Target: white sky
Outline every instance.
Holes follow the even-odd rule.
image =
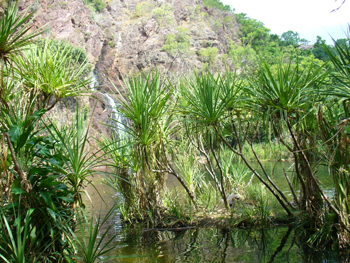
[[[256,19],[262,22],[265,26],[271,30],[271,33],[280,35],[285,32],[290,30],[298,32],[301,38],[309,40],[311,45],[315,43],[317,35],[321,36],[329,44],[333,43],[329,35],[336,39],[343,38],[350,22],[350,0],[347,0],[338,11],[330,12],[335,8],[339,7],[343,0],[283,0],[221,0],[224,4],[229,5],[235,9],[235,13],[246,13],[248,17]]]

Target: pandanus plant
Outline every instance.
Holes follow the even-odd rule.
[[[30,32],[31,27],[30,23],[34,17],[34,13],[25,12],[21,15],[18,14],[19,1],[11,2],[9,1],[0,19],[0,110],[10,115],[12,115],[10,103],[11,100],[20,85],[18,83],[14,82],[11,76],[9,76],[12,72],[14,61],[22,54],[23,50],[28,49],[34,38],[42,33],[42,29]],[[25,191],[29,191],[30,187],[27,180],[26,176],[20,168],[19,165],[16,165],[16,169],[21,177],[23,182],[22,184]],[[19,164],[16,157],[7,132],[3,134],[7,136],[6,140],[15,164]]]
[[[61,158],[57,157],[49,160],[51,164],[62,176],[62,181],[66,183],[73,192],[74,206],[80,205],[83,206],[82,198],[81,194],[86,184],[90,184],[95,187],[87,177],[92,176],[96,173],[96,168],[99,164],[99,160],[96,156],[99,152],[92,154],[88,152],[89,142],[90,138],[89,133],[89,127],[86,121],[86,116],[80,112],[79,106],[77,105],[76,110],[74,126],[64,126],[60,127],[52,121],[49,121],[49,125],[46,125],[47,130],[51,136],[57,143],[57,152],[60,154]]]
[[[334,41],[334,53],[325,45],[323,45],[334,67],[334,69],[331,74],[333,81],[327,90],[322,91],[325,98],[324,107],[319,109],[319,121],[321,129],[321,134],[327,147],[326,158],[332,170],[336,189],[335,194],[335,205],[337,209],[337,213],[341,226],[341,233],[339,237],[340,246],[348,246],[350,239],[350,220],[349,216],[350,212],[350,162],[349,158],[350,150],[350,138],[349,134],[350,130],[350,68],[350,58],[349,35],[346,44],[342,45],[338,42]]]
[[[230,72],[226,72],[224,76],[207,73],[201,75],[196,73],[193,78],[187,80],[181,87],[181,91],[182,103],[179,109],[182,115],[182,120],[188,137],[192,145],[194,145],[206,160],[207,164],[205,168],[215,183],[216,188],[219,192],[227,208],[229,207],[225,185],[227,179],[224,173],[220,159],[220,146],[222,142],[227,140],[224,138],[220,138],[220,134],[217,133],[218,129],[224,128],[227,120],[233,117],[232,112],[239,112],[240,96],[242,89],[242,83],[236,75]]]
[[[88,61],[85,59],[81,61],[79,59],[82,54],[77,54],[72,58],[73,46],[66,43],[62,43],[57,41],[46,39],[35,44],[28,50],[24,51],[21,57],[16,58],[16,65],[15,70],[17,79],[22,81],[26,91],[33,97],[35,96],[37,107],[49,110],[53,108],[62,98],[81,95],[87,92],[90,81],[89,79],[84,79],[83,76],[89,65]]]
[[[262,126],[264,121],[270,126],[282,142],[286,142],[283,137],[287,130],[293,140],[291,145],[285,144],[294,155],[298,177],[302,185],[301,198],[296,201],[303,209],[321,209],[319,201],[322,192],[315,176],[315,172],[310,163],[310,158],[306,143],[314,143],[313,137],[309,134],[314,131],[315,117],[314,99],[318,86],[326,76],[325,70],[312,64],[307,68],[301,68],[297,62],[293,64],[290,58],[290,63],[286,65],[282,64],[278,65],[275,73],[268,64],[263,63],[258,75],[249,82],[243,89],[243,85],[235,74],[226,72],[226,76],[207,74],[201,76],[196,75],[194,81],[190,81],[182,90],[183,103],[182,110],[188,133],[193,144],[197,146],[201,153],[207,158],[208,164],[207,170],[212,177],[227,207],[227,195],[225,191],[225,178],[219,156],[220,145],[224,145],[241,158],[248,167],[276,198],[289,216],[293,216],[291,210],[296,208],[279,188],[267,172],[255,151],[253,145],[253,141],[257,133],[257,129]],[[263,174],[260,174],[245,156],[242,149],[246,142],[250,145]],[[244,108],[246,114],[241,114]],[[235,145],[228,140],[233,140]]]
[[[139,197],[139,204],[141,209],[146,214],[150,212],[155,218],[159,213],[159,209],[161,205],[161,196],[165,181],[165,174],[162,170],[162,164],[166,163],[166,154],[165,145],[168,145],[168,141],[172,128],[172,116],[170,100],[172,93],[169,86],[162,81],[159,73],[151,73],[144,77],[132,78],[124,80],[124,94],[116,89],[119,94],[118,99],[120,106],[119,112],[129,120],[129,124],[125,131],[129,135],[133,158],[137,164],[135,169],[134,183],[136,192]]]
[[[291,57],[288,64],[279,63],[275,69],[264,62],[257,77],[253,78],[246,90],[250,97],[248,106],[254,114],[259,114],[265,121],[264,125],[272,130],[274,134],[287,148],[292,153],[294,158],[296,175],[301,187],[300,197],[294,196],[296,202],[302,211],[306,211],[309,215],[316,223],[322,211],[324,195],[315,174],[316,168],[315,164],[318,159],[317,125],[318,93],[318,89],[325,79],[328,73],[323,66],[318,66],[312,63],[307,67],[302,67],[297,59],[295,60]],[[292,140],[289,144],[286,135]]]

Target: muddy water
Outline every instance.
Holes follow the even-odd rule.
[[[108,236],[112,237],[116,235],[112,244],[117,246],[108,256],[117,258],[105,260],[110,263],[118,262],[339,262],[337,251],[316,252],[306,247],[301,247],[297,228],[279,227],[259,230],[245,229],[235,229],[231,231],[225,231],[215,228],[199,228],[181,231],[145,231],[140,227],[136,226],[131,230],[124,228],[120,221],[120,213],[116,209],[116,214],[108,223],[105,230],[109,225],[113,226]],[[102,177],[96,177],[93,182],[100,193],[100,196],[93,187],[88,185],[87,189],[92,201],[85,197],[85,202],[90,213],[101,213],[102,218],[113,205],[119,194],[102,182]],[[281,183],[280,187],[288,193],[288,186],[280,182],[285,181],[282,170],[289,167],[290,163],[284,162],[276,167],[270,166],[270,172],[274,169],[275,179]],[[332,193],[333,183],[326,169],[320,169],[318,175],[325,189]],[[169,183],[177,183],[170,179]]]

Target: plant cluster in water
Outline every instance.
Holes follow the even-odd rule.
[[[323,45],[333,65],[313,62],[301,63],[297,54],[272,66],[263,60],[256,74],[247,78],[229,71],[222,73],[197,73],[179,80],[162,79],[161,74],[157,72],[135,78],[124,78],[124,91],[118,91],[121,115],[128,119],[123,138],[110,138],[105,140],[106,153],[110,154],[111,165],[117,170],[117,176],[108,181],[123,195],[122,215],[127,222],[142,221],[158,226],[187,224],[193,220],[216,211],[216,216],[232,216],[231,225],[254,224],[266,225],[275,220],[301,222],[308,235],[308,242],[321,246],[332,240],[338,243],[340,247],[346,247],[350,242],[349,197],[349,165],[348,161],[349,147],[349,76],[350,46],[335,44],[334,51]],[[281,159],[290,158],[293,162],[292,168],[282,172],[292,195],[288,196],[267,170],[257,148],[261,149],[261,145],[266,148],[279,149],[278,154],[284,153]],[[330,174],[334,179],[335,187],[333,199],[326,195],[316,173],[320,166],[329,167]],[[168,191],[165,184],[168,175],[175,177],[183,190]],[[244,179],[247,175],[259,183],[251,184],[252,180]]]

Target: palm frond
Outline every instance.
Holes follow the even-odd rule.
[[[3,14],[0,19],[0,59],[6,64],[10,63],[22,50],[28,47],[28,46],[36,36],[40,35],[43,31],[40,29],[30,32],[32,26],[28,24],[34,17],[34,13],[25,12],[19,17],[18,12],[19,1],[12,1],[9,5],[5,10]]]

